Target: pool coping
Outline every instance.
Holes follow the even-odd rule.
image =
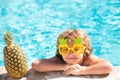
[[[120,80],[120,66],[115,66],[114,65],[113,70],[110,74],[102,75],[95,75],[81,76],[66,76],[62,74],[64,73],[60,72],[49,72],[43,73],[37,72],[31,69],[30,65],[29,67],[29,71],[28,72],[23,78],[19,79],[14,79],[8,76],[7,71],[6,71],[4,66],[0,66],[0,80],[94,80],[92,79],[97,80]]]

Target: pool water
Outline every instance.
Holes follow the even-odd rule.
[[[56,51],[56,40],[59,34],[68,29],[81,29],[85,30],[88,34],[90,38],[92,47],[93,47],[93,54],[101,58],[103,58],[110,61],[114,66],[120,66],[120,0],[61,0],[10,0],[0,0],[0,66],[4,65],[3,53],[3,49],[5,45],[3,38],[5,32],[8,31],[12,32],[14,37],[14,41],[20,45],[24,52],[28,61],[28,62],[30,66],[32,62],[37,59],[49,58],[54,56]]]

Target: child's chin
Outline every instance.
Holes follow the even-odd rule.
[[[67,64],[78,64],[78,62],[67,62]]]

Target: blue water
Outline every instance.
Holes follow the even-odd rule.
[[[5,45],[5,43],[3,40],[3,36],[6,31],[8,31],[12,32],[14,37],[14,41],[20,45],[24,52],[29,63],[29,66],[35,59],[49,58],[55,55],[56,47],[56,40],[59,34],[68,29],[82,29],[86,31],[90,37],[91,42],[93,49],[93,54],[99,56],[97,57],[103,58],[108,60],[115,66],[120,66],[120,0],[0,0],[0,66],[4,66],[3,55],[3,49]]]

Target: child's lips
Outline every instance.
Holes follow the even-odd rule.
[[[69,56],[66,58],[71,59],[77,59],[77,57],[75,56]]]
[[[67,58],[70,59],[78,59],[76,58]]]
[[[69,60],[74,60],[78,58],[76,58],[66,58]]]

